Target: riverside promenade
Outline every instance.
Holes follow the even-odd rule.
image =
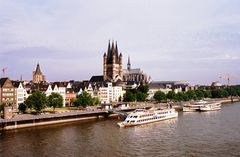
[[[118,117],[119,117],[119,115],[115,113],[120,112],[130,112],[138,108],[142,108],[161,107],[167,107],[167,103],[155,104],[150,104],[142,103],[141,105],[129,107],[125,109],[103,110],[82,111],[80,110],[72,110],[63,112],[51,113],[46,113],[37,115],[27,114],[17,114],[12,117],[14,118],[8,119],[1,119],[0,117],[0,130],[6,130],[22,128],[29,127],[44,125],[56,124],[61,123],[65,123],[77,121],[91,121],[105,118]],[[182,107],[185,102],[183,102],[179,103],[173,104],[173,108],[177,110],[181,111]],[[211,99],[211,101],[218,101],[222,103],[223,104],[232,102],[231,101],[231,99]],[[232,100],[235,102],[240,101],[239,97]],[[112,112],[115,111],[117,112]]]
[[[90,111],[70,110],[72,111],[68,111],[56,113],[46,113],[37,115],[27,114],[18,114],[13,116],[13,118],[9,119],[0,119],[0,130],[6,130],[22,128],[36,126],[54,124],[71,122],[78,121],[88,121],[106,118],[117,117],[119,115],[109,110],[96,110]],[[147,105],[143,106],[137,106],[131,107],[124,109],[116,109],[113,111],[122,112],[129,112],[141,107],[149,108],[152,106],[150,105]]]

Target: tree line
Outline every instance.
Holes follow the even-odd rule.
[[[141,102],[142,101],[146,101],[146,100],[148,96],[149,87],[150,86],[146,85],[141,84],[140,86],[135,89],[130,89],[126,90],[126,92],[123,96],[123,101],[128,102],[132,102],[137,101]]]
[[[240,96],[240,87],[236,86],[233,86],[228,88],[214,89],[207,89],[209,90],[204,89],[190,90],[186,92],[182,92],[176,93],[172,91],[171,91],[166,94],[165,93],[161,91],[157,91],[153,96],[154,100],[159,101],[157,102],[177,101],[175,102],[180,101],[199,100],[203,98],[225,98],[231,96]],[[18,108],[20,112],[25,113],[27,109],[35,110],[38,113],[42,112],[43,109],[47,107],[52,107],[54,112],[55,108],[58,108],[63,107],[63,98],[60,94],[56,93],[52,93],[51,95],[47,96],[43,93],[39,91],[34,91],[25,101],[24,103],[20,104]],[[123,101],[128,102],[132,102],[136,101],[140,102],[145,101],[147,100],[149,88],[148,85],[145,85],[141,84],[138,88],[134,89],[130,89],[126,90],[126,92],[123,96]],[[71,100],[71,104],[76,107],[80,107],[84,108],[87,106],[91,106],[95,105],[100,104],[100,102],[99,98],[93,97],[88,93],[84,91],[84,92],[79,95],[78,95],[76,99]],[[0,105],[1,107],[4,105]]]
[[[164,92],[158,91],[155,93],[153,98],[157,101],[159,102],[176,101],[183,101],[196,100],[200,100],[204,98],[226,98],[230,96],[240,96],[240,88],[238,87],[231,87],[231,88],[213,89],[206,90],[204,89],[190,90],[186,92],[183,92],[175,93],[171,91],[166,94]]]
[[[46,95],[46,94],[39,91],[34,91],[26,100],[24,103],[20,104],[18,108],[20,112],[25,113],[27,109],[32,109],[36,111],[36,113],[40,113],[44,109],[47,107],[52,107],[54,112],[55,108],[59,108],[63,107],[63,97],[58,93],[51,93],[51,95],[47,96]],[[78,107],[82,106],[84,108],[87,106],[95,105],[100,103],[100,101],[99,99],[94,97],[95,98],[91,97],[91,95],[84,91],[83,93],[77,96],[77,98],[72,100],[71,102],[74,106]]]

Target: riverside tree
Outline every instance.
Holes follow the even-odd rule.
[[[127,102],[140,101],[140,102],[142,101],[146,101],[147,97],[148,97],[148,93],[149,89],[148,85],[140,84],[140,86],[138,88],[134,89],[130,89],[126,91],[126,92],[123,96],[123,101]]]
[[[18,109],[21,113],[25,113],[27,109],[27,105],[23,103],[21,103],[20,105],[19,103]]]
[[[63,107],[63,97],[58,93],[50,93],[52,94],[47,97],[48,102],[48,106],[50,107],[54,107],[53,108],[54,111],[56,107]]]
[[[127,90],[125,94],[123,96],[123,100],[126,102],[131,102],[136,101],[136,95],[132,92],[129,90]]]
[[[156,101],[160,102],[164,102],[168,99],[167,98],[165,93],[161,91],[157,91],[157,93],[156,91],[153,97]]]
[[[79,95],[77,97],[76,102],[75,100],[74,105],[78,107],[81,106],[85,108],[85,107],[89,105],[93,105],[93,99],[90,94],[85,91],[83,92]]]
[[[39,113],[46,107],[47,99],[46,95],[45,94],[40,92],[41,91],[36,91],[31,94],[33,95],[31,95],[26,99],[25,104],[26,104],[28,108],[33,109],[35,109],[37,113]]]

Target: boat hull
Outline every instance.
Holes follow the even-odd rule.
[[[131,123],[132,124],[128,123],[120,122],[118,124],[119,127],[129,127],[141,125],[152,123],[162,121],[171,119],[176,118],[178,117],[178,113],[175,113],[174,115],[160,119],[150,120],[145,122]]]

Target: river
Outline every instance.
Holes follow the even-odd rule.
[[[141,157],[172,156],[187,156],[191,157],[206,156],[217,157],[240,156],[240,103],[238,103],[222,105],[222,111],[182,113],[181,111],[177,119],[168,120],[135,127],[125,128],[119,128],[116,124],[120,120],[101,120],[94,122],[87,122],[83,123],[77,122],[69,124],[55,125],[22,129],[18,130],[6,131],[0,133],[0,157],[11,157],[15,156],[24,157],[66,157],[70,156],[97,157],[130,157],[134,156]]]

